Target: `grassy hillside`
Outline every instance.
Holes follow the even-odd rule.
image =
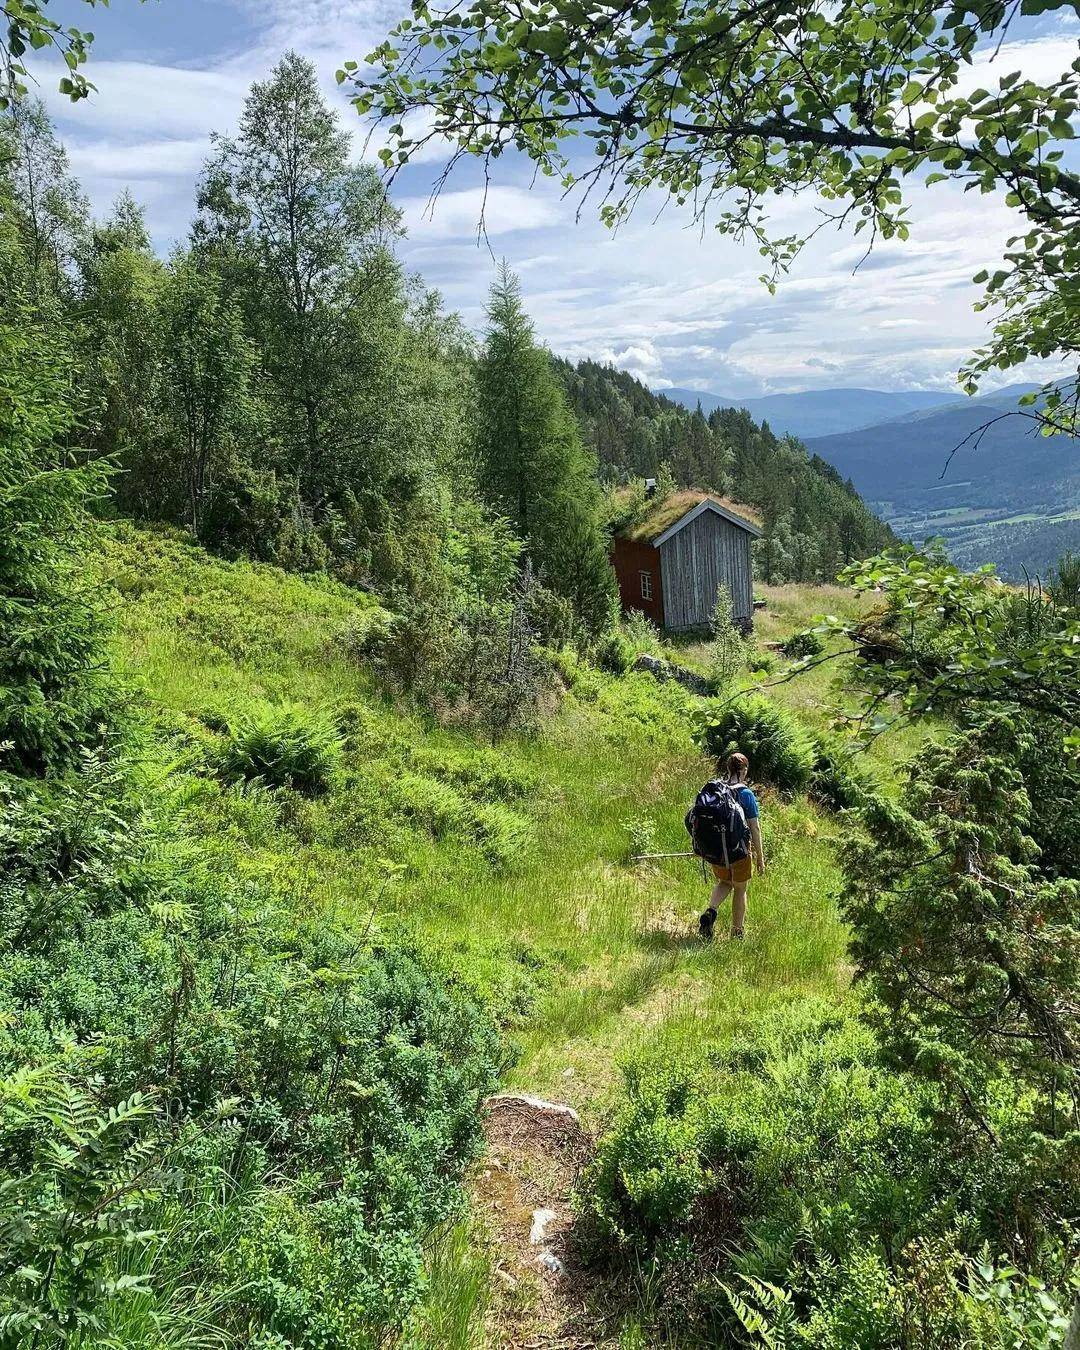
[[[375,942],[381,932],[418,943],[493,1007],[514,1049],[506,1082],[572,1102],[594,1123],[605,1117],[624,1057],[698,1043],[703,1026],[721,1039],[763,1012],[817,995],[834,1001],[846,987],[845,938],[830,897],[837,883],[833,822],[805,800],[762,794],[769,873],[753,890],[748,943],[702,947],[692,929],[708,889],[698,868],[684,860],[630,865],[630,851],[684,849],[683,813],[710,767],[690,741],[699,699],[642,673],[611,677],[563,657],[564,694],[540,737],[489,744],[388,703],[353,653],[377,610],[372,602],[329,581],[291,576],[269,566],[214,560],[176,533],[118,526],[106,540],[100,570],[121,598],[113,644],[124,678],[155,730],[150,768],[185,779],[188,826],[238,874],[283,889],[318,911],[360,913]],[[230,786],[212,769],[231,730],[273,707],[340,729],[345,751],[325,793],[314,797],[253,784]],[[854,603],[844,592],[788,587],[771,590],[760,628],[775,641],[803,625],[813,612]],[[432,1254],[438,1278],[415,1335],[447,1324],[438,1300],[486,1299],[487,1282],[461,1279],[476,1250],[467,1244],[447,1273],[446,1244]],[[830,675],[816,673],[813,685],[785,684],[775,694],[824,723]]]
[[[381,893],[375,925],[404,929],[445,953],[463,975],[500,999],[523,1044],[515,1079],[544,1088],[569,1064],[612,1052],[610,1037],[628,1007],[642,1007],[691,976],[736,1011],[767,982],[779,996],[837,986],[842,935],[827,908],[817,903],[831,883],[827,827],[805,803],[767,802],[776,867],[756,899],[754,945],[736,954],[738,979],[716,978],[723,955],[683,943],[704,891],[699,873],[684,864],[633,868],[625,866],[631,840],[651,831],[659,849],[680,850],[686,841],[681,818],[708,765],[690,741],[696,699],[643,673],[614,677],[569,664],[563,702],[542,737],[479,746],[473,737],[392,706],[350,654],[376,607],[332,582],[299,578],[266,566],[213,560],[178,535],[120,528],[107,544],[103,572],[124,597],[115,638],[120,668],[159,728],[171,765],[199,782],[191,808],[205,840],[231,854],[244,871],[305,892],[313,902],[333,907],[366,904],[374,882]],[[346,740],[342,766],[328,793],[314,800],[257,787],[233,788],[209,776],[204,765],[224,726],[266,706],[286,706],[339,724]],[[814,588],[777,588],[777,611],[766,619],[769,633],[791,631],[806,619]],[[801,703],[793,684],[780,695]]]
[[[488,1118],[488,1156],[467,1173],[467,1204],[458,1169],[425,1250],[426,1275],[407,1277],[412,1300],[403,1344],[467,1350],[522,1343],[612,1347],[725,1344],[757,1318],[782,1318],[763,1279],[804,1291],[810,1345],[819,1325],[845,1347],[892,1335],[908,1298],[947,1296],[957,1344],[996,1345],[996,1331],[967,1334],[982,1315],[980,1297],[948,1283],[988,1232],[1026,1173],[981,1150],[938,1150],[939,1087],[894,1067],[856,1015],[845,930],[837,911],[846,825],[802,793],[760,789],[768,870],[752,886],[746,942],[701,943],[695,925],[710,885],[690,859],[634,861],[631,854],[684,850],[683,812],[713,765],[694,746],[704,718],[713,727],[728,707],[642,672],[608,673],[565,650],[548,656],[557,675],[539,732],[491,742],[387,698],[365,664],[363,634],[381,615],[374,601],[320,577],[293,577],[270,566],[213,559],[177,533],[116,525],[105,535],[94,566],[116,597],[113,653],[143,728],[146,792],[166,781],[179,826],[233,887],[274,895],[313,932],[334,925],[368,955],[414,951],[499,1029],[501,1086],[573,1105],[583,1125],[553,1131],[514,1115]],[[756,643],[734,685],[757,686],[801,741],[827,731],[844,699],[842,662],[787,680],[782,643],[820,611],[852,616],[864,602],[835,587],[764,587]],[[319,730],[338,747],[324,765],[307,765],[318,790],[274,783],[282,728]],[[683,665],[708,671],[717,653],[695,642],[671,643],[635,622],[621,640]],[[859,770],[890,791],[896,766],[928,733],[882,736]],[[529,1224],[550,1205],[559,1229],[559,1276],[540,1267]],[[303,1205],[302,1186],[268,1176],[260,1205]],[[882,1265],[894,1204],[903,1206],[903,1261]],[[279,1326],[291,1274],[273,1284],[272,1313],[250,1327]],[[944,1265],[920,1267],[923,1233],[942,1244]],[[304,1298],[319,1288],[319,1255],[305,1265]],[[427,1061],[427,1030],[398,1048]],[[123,1328],[132,1344],[157,1344],[136,1321]],[[326,1345],[368,1345],[334,1328]],[[246,1344],[229,1329],[214,1345]]]

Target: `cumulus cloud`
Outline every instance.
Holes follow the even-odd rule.
[[[760,285],[758,252],[694,224],[665,197],[649,197],[615,235],[601,226],[587,207],[579,222],[556,182],[532,175],[531,166],[507,155],[486,198],[475,167],[467,164],[431,207],[432,164],[445,159],[445,146],[434,143],[422,163],[402,171],[393,189],[408,229],[402,255],[478,329],[495,256],[505,254],[522,278],[526,301],[542,338],[559,353],[614,362],[658,388],[680,385],[738,396],[774,390],[853,384],[893,387],[954,387],[955,369],[986,334],[987,316],[973,313],[973,273],[996,262],[1018,218],[997,199],[966,196],[951,185],[911,190],[912,239],[879,245],[864,262],[865,245],[847,235],[819,234],[773,298]],[[162,250],[187,231],[194,185],[213,130],[233,131],[248,88],[291,46],[314,60],[323,88],[354,135],[355,154],[364,154],[364,130],[333,75],[346,58],[362,59],[407,9],[406,0],[224,0],[233,18],[229,46],[216,38],[217,25],[190,32],[183,53],[161,40],[165,6],[108,10],[112,34],[123,24],[133,37],[124,59],[94,59],[92,76],[100,92],[83,105],[52,102],[74,163],[99,211],[128,183],[147,205],[156,239]],[[981,52],[963,76],[965,87],[986,86],[1015,68],[1036,78],[1058,74],[1076,54],[1076,29],[1056,23],[1046,31]],[[776,233],[804,233],[818,223],[818,198],[811,192],[771,204]],[[371,156],[385,141],[376,129],[366,149]],[[169,10],[173,36],[183,11]],[[420,135],[431,125],[419,119],[410,130]]]
[[[557,203],[538,194],[514,186],[493,186],[487,189],[473,188],[443,192],[434,200],[430,197],[405,197],[396,199],[411,235],[422,245],[433,240],[456,239],[469,235],[481,239],[520,230],[534,230],[556,224],[561,219]]]

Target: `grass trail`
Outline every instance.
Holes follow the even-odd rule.
[[[418,944],[498,1008],[518,1051],[506,1084],[569,1102],[596,1128],[610,1109],[622,1061],[644,1050],[675,1058],[702,1039],[722,1038],[772,1005],[812,995],[839,996],[846,985],[845,936],[833,902],[838,880],[835,824],[804,800],[784,801],[767,790],[761,794],[768,873],[751,884],[746,943],[701,944],[695,930],[710,884],[690,860],[631,864],[631,852],[686,848],[683,814],[712,767],[692,746],[693,697],[642,673],[615,678],[584,668],[572,672],[563,705],[537,736],[484,747],[470,732],[445,728],[387,702],[352,653],[376,606],[327,580],[290,577],[272,568],[212,560],[176,535],[120,526],[104,540],[100,571],[119,595],[115,647],[120,669],[155,730],[149,776],[183,783],[184,809],[205,847],[219,852],[232,870],[291,891],[303,905],[340,909]],[[229,724],[257,709],[286,703],[347,728],[342,766],[329,793],[319,798],[222,784],[212,758]],[[432,1293],[409,1343],[467,1348],[485,1343],[475,1328],[486,1297],[475,1233],[457,1229],[432,1252]],[[824,610],[851,612],[858,601],[836,589],[789,587],[773,590],[758,626],[761,640],[776,642]],[[816,726],[826,725],[835,701],[832,671],[821,670],[772,692]],[[683,643],[670,654],[693,663],[702,653]]]
[[[601,1112],[621,1057],[658,1039],[673,1050],[705,1024],[715,1033],[755,1014],[763,1003],[842,989],[844,940],[832,900],[836,874],[829,821],[808,805],[762,794],[768,875],[752,883],[747,943],[701,945],[694,929],[710,885],[690,860],[631,865],[632,837],[651,840],[658,851],[686,848],[683,814],[710,767],[690,741],[693,699],[642,674],[615,679],[585,671],[543,734],[484,749],[469,733],[439,727],[387,704],[350,651],[376,607],[334,583],[288,575],[270,567],[213,560],[175,533],[120,526],[106,541],[102,571],[119,595],[116,646],[120,668],[163,732],[162,766],[193,774],[189,805],[206,846],[226,853],[231,867],[296,891],[304,902],[374,917],[376,926],[405,932],[478,989],[501,999],[519,1051],[511,1082],[562,1096],[591,1113]],[[286,703],[342,717],[353,727],[339,784],[321,800],[221,787],[201,763],[212,728],[257,706]],[[778,640],[826,608],[851,613],[852,597],[836,588],[774,588],[758,626],[763,641]],[[814,672],[805,683],[781,686],[778,695],[820,722],[827,716],[829,672]]]

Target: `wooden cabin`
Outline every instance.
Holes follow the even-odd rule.
[[[753,604],[752,542],[763,533],[741,506],[703,491],[687,490],[648,503],[641,517],[618,533],[613,541],[612,562],[617,575],[623,612],[641,611],[662,628],[675,632],[707,628],[714,612],[718,586],[724,584],[732,595],[734,620],[748,627],[752,624]]]

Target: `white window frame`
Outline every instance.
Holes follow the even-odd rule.
[[[654,599],[653,583],[653,575],[651,570],[641,570],[639,574],[641,599],[651,601]]]

